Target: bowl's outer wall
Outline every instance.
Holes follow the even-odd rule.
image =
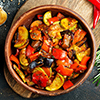
[[[71,91],[82,84],[87,78],[91,72],[93,68],[94,63],[96,54],[96,46],[94,36],[90,28],[83,18],[78,15],[78,14],[71,10],[67,8],[61,6],[55,5],[45,5],[43,6],[37,7],[30,10],[25,13],[20,17],[18,19],[13,25],[10,29],[8,34],[6,38],[5,45],[5,58],[8,69],[9,70],[11,74],[17,82],[26,88],[34,93],[37,93],[42,95],[51,96],[56,96],[58,95],[67,93]],[[91,58],[89,62],[87,71],[83,74],[81,75],[73,81],[74,84],[75,85],[70,88],[66,90],[61,89],[56,91],[51,92],[49,91],[42,90],[36,89],[32,87],[30,87],[24,83],[22,81],[13,69],[12,66],[12,64],[9,58],[9,57],[11,54],[12,53],[11,42],[13,38],[13,36],[17,29],[20,25],[25,25],[29,30],[29,27],[35,16],[35,15],[39,14],[43,14],[47,11],[49,10],[52,11],[53,16],[57,14],[59,12],[60,12],[66,16],[66,17],[69,16],[77,19],[83,28],[87,33],[88,41],[89,45],[91,48]]]

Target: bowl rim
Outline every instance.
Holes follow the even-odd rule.
[[[87,78],[90,74],[93,68],[96,56],[96,45],[94,36],[92,32],[92,31],[87,23],[84,19],[85,18],[82,18],[79,14],[72,10],[66,7],[58,5],[40,5],[42,6],[38,6],[31,9],[22,14],[14,23],[11,27],[8,33],[6,38],[4,51],[5,59],[8,69],[10,73],[17,82],[24,87],[30,91],[37,94],[48,96],[55,96],[67,93],[73,90],[81,85]],[[45,91],[37,89],[32,87],[30,87],[22,81],[13,69],[10,63],[9,63],[10,61],[8,52],[9,44],[8,46],[9,42],[10,41],[8,41],[11,36],[11,34],[16,27],[18,25],[16,24],[20,22],[20,20],[21,20],[27,15],[31,13],[32,13],[33,10],[38,10],[36,9],[40,10],[38,9],[43,9],[44,7],[49,8],[54,8],[58,9],[58,8],[66,11],[71,13],[71,14],[76,16],[80,19],[81,19],[82,24],[84,24],[87,28],[90,34],[92,39],[93,39],[93,58],[91,62],[91,63],[90,67],[91,66],[85,75],[84,78],[83,78],[76,84],[66,90],[61,91],[57,92],[59,90],[51,92],[49,91],[43,90]]]

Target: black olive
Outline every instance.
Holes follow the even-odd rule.
[[[47,67],[51,67],[51,66],[54,61],[54,59],[45,58],[44,61],[44,66]]]
[[[37,65],[37,64],[34,60],[33,62],[29,64],[29,67],[32,69],[36,67]]]

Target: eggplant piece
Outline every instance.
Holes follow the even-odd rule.
[[[36,50],[36,52],[39,52],[41,50],[41,46],[39,46]]]
[[[37,66],[42,66],[44,64],[43,59],[43,57],[39,57],[39,58],[29,64],[29,67],[32,69],[36,67]]]
[[[66,30],[61,32],[62,36],[65,34],[67,34],[73,36],[74,36],[74,33],[73,32],[69,30]]]
[[[37,66],[41,66],[44,65],[46,67],[51,67],[51,66],[54,61],[54,59],[45,58],[43,57],[39,57],[39,58],[32,62],[32,63],[28,66],[32,69]]]
[[[32,41],[31,46],[36,49],[36,52],[39,52],[41,48],[42,44],[41,41]]]
[[[44,66],[47,67],[51,67],[51,66],[54,61],[54,59],[45,58],[44,61]]]
[[[74,51],[73,49],[68,52],[68,57],[73,60],[76,58],[76,54],[75,49]]]
[[[72,41],[74,37],[74,33],[72,31],[68,30],[62,32],[61,33],[63,37],[63,41],[62,44],[63,42],[62,47],[63,48],[65,49],[71,46]]]
[[[44,58],[45,57],[40,57],[34,61],[33,62],[29,64],[29,67],[32,69],[36,67],[36,66],[40,66],[44,65],[46,67],[51,67],[54,61],[54,59]]]
[[[43,57],[39,57],[39,58],[35,60],[38,66],[39,65],[40,65],[44,63],[43,60],[44,62],[44,58]]]
[[[41,42],[37,40],[38,41],[32,41],[31,46],[34,48],[38,48],[40,46]]]
[[[29,64],[29,67],[32,69],[36,67],[37,65],[36,61],[33,61],[33,62]]]

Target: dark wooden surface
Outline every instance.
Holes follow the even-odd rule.
[[[8,13],[8,19],[6,23],[4,25],[0,26],[0,48],[1,54],[0,59],[1,64],[0,71],[0,100],[13,100],[11,99],[18,100],[26,100],[26,99],[22,97],[26,97],[25,93],[30,95],[27,96],[27,98],[31,98],[28,100],[33,100],[33,97],[35,96],[29,91],[24,92],[22,88],[20,89],[17,83],[17,85],[15,85],[16,88],[17,86],[20,91],[19,94],[14,90],[11,89],[10,85],[8,85],[6,80],[8,79],[9,81],[14,83],[16,84],[16,82],[11,76],[9,79],[9,77],[5,80],[3,69],[4,67],[4,42],[7,34],[14,18],[14,22],[21,14],[30,9],[36,6],[42,5],[45,4],[56,4],[64,6],[69,8],[75,11],[81,15],[87,22],[90,26],[92,29],[92,24],[93,16],[92,18],[93,6],[86,0],[52,0],[28,0],[22,7],[20,6],[26,1],[23,1],[21,0],[21,4],[19,6],[17,0],[13,0],[12,2],[9,0],[4,0],[7,2],[3,3],[4,7],[4,8]],[[95,66],[92,72],[86,81],[79,87],[73,91],[67,94],[62,95],[54,97],[48,97],[40,96],[36,98],[34,98],[36,100],[47,100],[45,99],[52,100],[50,99],[57,100],[76,100],[100,100],[100,86],[96,87],[94,83],[93,85],[91,81],[90,83],[90,79],[94,77],[93,76],[97,74],[96,68]],[[97,49],[99,44],[100,39],[99,36],[100,22],[98,22],[98,24],[95,29],[93,31],[96,39]],[[9,76],[9,73],[7,69],[5,70],[6,76]],[[20,7],[22,8],[19,11],[18,10]],[[15,15],[17,11],[18,11],[16,17]],[[23,92],[23,95],[21,95],[21,92]],[[0,4],[1,2],[1,0],[0,0]],[[15,16],[15,19],[14,17]]]

